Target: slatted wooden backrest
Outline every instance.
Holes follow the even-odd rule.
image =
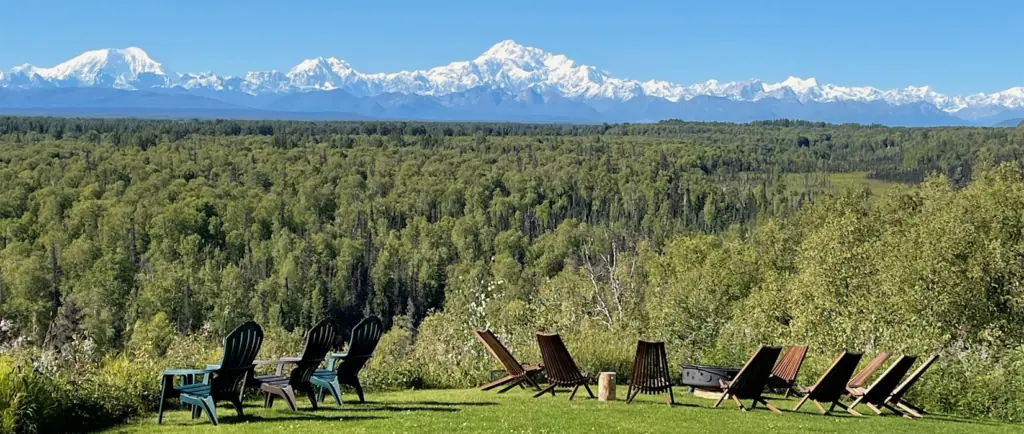
[[[916,356],[903,355],[894,362],[867,390],[864,394],[864,402],[880,405],[886,401],[903,378],[909,371],[916,360]]]
[[[935,362],[939,355],[933,355],[921,365],[901,384],[893,391],[892,396],[893,399],[901,399],[907,392],[918,380],[929,367]]]
[[[761,346],[753,355],[750,360],[746,363],[729,385],[729,393],[741,399],[755,398],[760,397],[763,392],[774,365],[781,351],[781,347],[777,347]]]
[[[510,375],[519,376],[525,374],[525,371],[520,363],[514,357],[510,352],[496,337],[491,331],[487,330],[474,331],[474,335],[501,364]]]
[[[630,379],[630,387],[645,393],[654,393],[663,391],[671,387],[671,376],[668,365],[664,342],[656,342],[639,340]]]
[[[772,375],[777,378],[788,383],[794,382],[805,358],[807,351],[807,346],[792,346],[787,348],[773,368]]]
[[[242,384],[253,368],[253,362],[261,347],[264,336],[262,329],[257,323],[250,321],[237,327],[223,339],[223,356],[218,369],[212,373],[211,390],[214,394],[220,395],[239,390]]]
[[[306,334],[306,340],[303,352],[300,361],[296,363],[296,367],[292,370],[290,378],[291,384],[304,384],[309,382],[313,374],[324,360],[331,347],[334,343],[336,331],[333,321],[325,319],[313,326]]]
[[[346,374],[353,375],[362,369],[371,356],[377,345],[383,333],[383,325],[381,320],[375,316],[370,316],[362,320],[353,328],[346,355],[338,366],[338,370],[339,376]]]
[[[549,383],[563,385],[573,385],[581,383],[585,380],[564,344],[561,338],[558,334],[548,334],[538,333],[537,338],[545,370]]]
[[[863,386],[870,378],[884,363],[891,355],[887,352],[880,352],[859,372],[852,378],[848,384],[848,388],[858,388]]]
[[[862,357],[862,354],[843,351],[835,360],[828,370],[824,372],[815,384],[809,394],[809,398],[822,402],[830,402],[838,400],[841,396],[847,393],[846,387]]]

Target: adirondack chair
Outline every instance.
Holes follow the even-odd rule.
[[[666,402],[670,407],[675,403],[672,388],[672,382],[667,360],[664,342],[654,342],[639,340],[627,392],[627,405],[640,393],[654,394],[659,393],[664,394]]]
[[[322,402],[325,397],[325,392],[330,394],[340,406],[341,404],[341,385],[349,385],[355,389],[360,402],[365,402],[363,390],[358,377],[359,372],[369,360],[383,333],[383,325],[379,317],[371,316],[362,320],[353,328],[350,341],[346,352],[329,355],[327,369],[320,369],[315,372],[311,381],[318,389],[319,398]]]
[[[319,368],[334,341],[336,330],[332,321],[328,320],[322,320],[311,328],[306,334],[306,340],[302,356],[293,358],[283,358],[273,361],[259,361],[255,364],[269,364],[278,365],[275,374],[255,377],[254,381],[265,394],[265,408],[272,408],[276,396],[284,399],[288,407],[293,411],[297,411],[296,392],[305,393],[309,399],[314,410],[318,408],[316,395],[311,380],[315,371]],[[283,369],[286,364],[296,364],[288,376],[283,375]]]
[[[793,411],[798,411],[809,399],[815,404],[822,414],[828,414],[837,406],[846,411],[848,407],[839,401],[847,393],[846,386],[853,374],[862,357],[861,353],[850,353],[844,350],[835,360],[829,369],[825,371],[814,385],[806,389],[803,397],[794,408]],[[823,407],[822,403],[832,404],[827,410]]]
[[[549,386],[535,394],[535,398],[549,392],[554,396],[556,386],[573,387],[569,397],[571,401],[581,386],[585,388],[592,399],[596,397],[588,386],[589,377],[581,372],[570,355],[561,338],[558,334],[548,334],[538,333],[537,338]]]
[[[540,390],[539,386],[530,376],[531,373],[538,372],[542,370],[541,366],[533,365],[525,365],[518,362],[510,352],[495,336],[490,330],[481,330],[473,333],[477,340],[481,342],[488,351],[502,364],[508,375],[500,379],[481,386],[481,391],[487,391],[506,384],[508,385],[497,392],[503,393],[518,385],[522,387],[523,383],[527,383],[536,390]]]
[[[874,373],[879,369],[890,356],[889,352],[880,352],[859,372],[851,379],[847,386],[850,389],[855,389],[863,387]]]
[[[724,392],[713,406],[717,408],[728,396],[734,401],[742,411],[747,411],[740,399],[749,399],[753,401],[751,409],[755,408],[759,402],[773,412],[782,413],[762,396],[774,365],[781,351],[780,347],[761,346],[757,350],[730,383],[720,380]]]
[[[889,403],[903,410],[912,417],[919,418],[926,412],[923,409],[910,403],[905,399],[905,395],[910,389],[936,360],[939,355],[933,355],[920,366],[901,384],[894,390],[888,401]]]
[[[855,398],[846,411],[856,416],[862,416],[854,408],[859,404],[865,404],[878,415],[882,414],[881,406],[897,414],[910,418],[913,418],[890,404],[889,400],[897,386],[910,369],[916,360],[915,356],[903,355],[895,362],[867,389],[859,388],[847,390]]]
[[[163,406],[165,399],[177,396],[183,404],[194,406],[193,418],[197,418],[201,412],[205,412],[212,425],[218,425],[215,403],[219,401],[229,401],[235,409],[239,417],[244,417],[241,398],[246,380],[251,377],[254,367],[253,362],[262,344],[264,335],[260,325],[250,321],[238,326],[223,339],[223,354],[220,364],[210,365],[205,369],[172,369],[163,372],[161,397],[158,409],[158,424],[162,423]],[[202,383],[195,383],[173,386],[173,380],[176,375],[191,379],[200,374],[203,378]]]
[[[767,386],[772,389],[780,389],[785,390],[785,397],[788,398],[790,394],[794,392],[794,384],[807,352],[807,346],[791,346],[785,350],[775,365],[769,378]]]

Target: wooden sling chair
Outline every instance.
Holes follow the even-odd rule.
[[[792,411],[798,411],[809,399],[815,404],[822,414],[828,414],[837,406],[846,411],[848,407],[839,401],[847,393],[846,386],[853,374],[862,357],[861,353],[851,353],[844,350],[835,360],[831,366],[824,372],[814,385],[803,391],[804,395]],[[827,411],[821,404],[831,404]]]
[[[314,410],[318,409],[317,399],[313,385],[311,381],[314,373],[323,361],[335,339],[336,330],[332,321],[325,319],[313,326],[306,334],[306,341],[302,355],[298,357],[290,357],[272,361],[259,361],[255,364],[270,365],[277,365],[275,374],[255,377],[254,381],[266,395],[264,404],[266,408],[272,408],[276,396],[284,399],[288,407],[293,411],[297,411],[296,392],[304,393],[309,398],[311,405]],[[296,365],[287,376],[283,375],[283,371],[286,364],[292,364]]]
[[[341,385],[349,385],[355,389],[359,402],[365,402],[363,388],[357,375],[370,359],[383,333],[383,324],[379,317],[371,316],[363,319],[353,328],[346,352],[329,355],[327,368],[317,370],[311,383],[319,389],[319,398],[322,402],[329,393],[341,406]]]
[[[882,415],[882,408],[886,408],[896,414],[911,418],[913,417],[890,404],[889,400],[897,386],[910,369],[916,360],[915,356],[904,355],[899,358],[867,389],[859,388],[847,390],[855,398],[846,411],[856,416],[862,416],[854,408],[859,404],[865,404],[878,415]]]
[[[785,350],[774,367],[768,381],[767,387],[771,389],[779,389],[785,391],[785,397],[788,398],[791,393],[795,392],[794,387],[795,382],[800,369],[804,361],[807,351],[807,346],[791,346]]]
[[[549,386],[535,394],[535,398],[549,392],[554,396],[556,386],[573,387],[568,400],[572,400],[578,390],[581,386],[585,388],[591,398],[595,397],[588,385],[589,378],[579,370],[564,344],[559,334],[548,334],[538,333],[537,338],[545,371]]]
[[[907,414],[915,418],[920,418],[926,413],[922,408],[911,403],[905,399],[905,395],[908,391],[920,378],[924,373],[937,359],[939,355],[933,355],[921,365],[902,383],[896,388],[888,399],[888,403],[901,409]]]
[[[728,396],[734,401],[742,411],[747,411],[740,399],[749,399],[753,401],[751,409],[755,408],[759,402],[773,412],[782,413],[762,396],[774,365],[781,351],[780,347],[761,346],[753,355],[731,382],[720,381],[724,391],[722,395],[715,404],[716,409]]]
[[[250,321],[237,327],[223,339],[223,355],[220,363],[215,365],[207,365],[206,369],[172,369],[163,372],[161,397],[158,409],[157,424],[162,423],[163,405],[165,399],[177,396],[183,404],[193,405],[192,417],[197,418],[203,411],[213,425],[219,425],[215,405],[217,401],[229,401],[235,409],[238,416],[243,417],[241,397],[243,393],[246,380],[251,377],[254,367],[253,361],[258,353],[264,337],[261,327],[254,322]],[[175,376],[180,376],[188,380],[186,384],[175,387],[172,383]],[[192,381],[196,375],[203,375],[203,382],[197,383]]]
[[[852,378],[847,385],[847,389],[855,389],[863,387],[870,379],[870,378],[884,363],[890,356],[890,353],[886,352],[880,352],[862,369]]]
[[[524,382],[539,391],[540,387],[530,376],[532,373],[541,371],[542,367],[535,365],[525,365],[518,362],[511,353],[496,337],[490,330],[481,330],[473,333],[476,338],[505,369],[508,375],[504,377],[481,386],[481,391],[487,391],[506,384],[508,385],[497,392],[502,394],[516,386],[523,387]]]
[[[655,342],[639,340],[627,392],[627,405],[640,393],[653,394],[664,393],[665,401],[670,407],[675,404],[671,376],[668,365],[664,342]]]

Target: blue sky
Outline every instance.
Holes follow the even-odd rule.
[[[606,69],[617,76],[641,79],[663,79],[686,84],[707,79],[732,80],[755,78],[778,82],[791,74],[843,85],[869,85],[884,88],[931,84],[939,92],[954,94],[991,92],[1024,85],[1024,0],[752,1],[514,1],[276,1],[180,0],[169,2],[110,0],[1,0],[0,11],[0,68],[5,70],[25,62],[49,67],[89,49],[138,45],[171,70],[183,72],[213,71],[223,75],[255,70],[285,70],[307,57],[334,56],[347,60],[359,71],[375,72],[425,68],[472,58],[500,40],[511,39]]]

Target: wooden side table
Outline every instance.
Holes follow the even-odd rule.
[[[615,372],[602,372],[599,374],[598,387],[598,401],[616,401],[615,389],[616,390]]]

